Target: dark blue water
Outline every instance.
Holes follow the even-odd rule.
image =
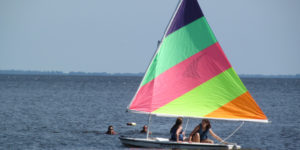
[[[0,149],[101,149],[125,149],[118,139],[119,135],[145,136],[138,133],[144,124],[147,123],[148,116],[139,114],[125,113],[125,110],[135,92],[142,77],[108,77],[74,76],[34,76],[12,75],[0,75]],[[227,141],[238,143],[247,149],[300,149],[300,79],[252,79],[242,79],[248,89],[267,116],[273,122],[269,124],[257,123],[247,123],[231,138]],[[151,126],[152,136],[168,137],[169,130],[176,118],[163,118],[153,117]],[[212,127],[215,133],[224,138],[234,130],[239,124],[239,122],[218,121],[212,121]],[[189,133],[200,121],[199,119],[191,119],[186,133]],[[105,135],[104,133],[109,125],[113,125],[118,135]],[[126,122],[136,122],[138,126],[126,126]]]

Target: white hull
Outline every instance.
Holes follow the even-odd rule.
[[[196,149],[227,149],[240,149],[241,147],[242,146],[231,144],[227,144],[229,145],[223,144],[218,144],[198,143],[190,143],[186,142],[178,143],[173,141],[169,141],[169,139],[163,138],[151,138],[147,139],[143,138],[139,138],[121,137],[123,136],[119,137],[119,138],[124,145],[132,147],[136,147],[155,148],[177,148]]]

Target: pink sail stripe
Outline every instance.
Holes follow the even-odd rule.
[[[140,88],[135,98],[128,109],[147,112],[151,112],[163,106],[203,83],[230,68],[231,66],[218,42],[214,44],[190,57],[187,59],[174,66]]]

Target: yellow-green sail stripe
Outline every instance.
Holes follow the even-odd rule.
[[[207,114],[217,109],[227,103],[246,92],[247,90],[235,72],[233,68],[229,68],[229,69],[211,79],[195,88],[176,99],[152,112],[154,113],[163,114],[180,115],[184,116],[203,117]]]

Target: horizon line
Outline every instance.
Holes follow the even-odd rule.
[[[67,72],[54,70],[48,71],[42,70],[44,71],[38,70],[17,70],[13,69],[7,70],[1,70],[0,68],[0,74],[9,74],[13,75],[17,74],[32,75],[71,75],[107,75],[105,76],[114,75],[136,75],[141,76],[145,74],[145,72],[134,72],[136,73],[128,72],[114,72],[116,73],[108,72],[94,72],[76,71],[71,71]],[[292,74],[262,74],[256,73],[250,74],[242,73],[237,75],[242,76],[292,76],[300,77],[300,73]]]

